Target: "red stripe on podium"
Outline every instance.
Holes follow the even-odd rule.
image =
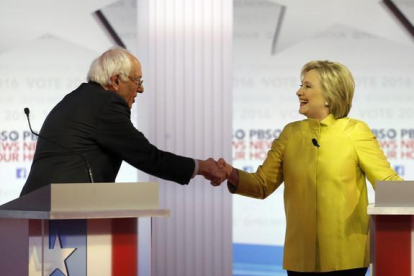
[[[376,267],[375,276],[389,276],[393,275],[397,276],[411,276],[411,215],[403,216],[379,215],[375,217],[376,230],[375,239],[375,261]]]
[[[137,267],[138,254],[137,243],[137,218],[128,218],[124,219],[113,219],[112,222],[112,276],[138,276]]]

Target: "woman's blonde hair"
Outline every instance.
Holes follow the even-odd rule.
[[[329,112],[337,119],[346,117],[351,109],[355,86],[355,82],[351,73],[345,66],[337,62],[316,60],[306,63],[301,70],[301,77],[303,78],[304,74],[312,70],[316,70],[319,75],[322,91],[325,98],[328,104]]]

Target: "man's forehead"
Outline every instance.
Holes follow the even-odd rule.
[[[132,69],[137,72],[140,76],[141,74],[141,65],[138,59],[134,57],[132,57]]]

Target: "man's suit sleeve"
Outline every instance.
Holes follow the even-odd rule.
[[[147,140],[145,136],[132,125],[130,118],[130,111],[124,100],[115,93],[107,103],[103,105],[98,116],[98,123],[96,137],[98,144],[113,154],[118,156],[136,168],[154,176],[183,184],[188,184],[194,172],[195,164],[194,159],[176,155],[169,152],[159,150]]]

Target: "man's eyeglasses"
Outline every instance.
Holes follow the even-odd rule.
[[[143,83],[143,80],[140,78],[135,78],[124,74],[122,75],[126,76],[132,81],[136,83],[138,87],[141,87]]]

